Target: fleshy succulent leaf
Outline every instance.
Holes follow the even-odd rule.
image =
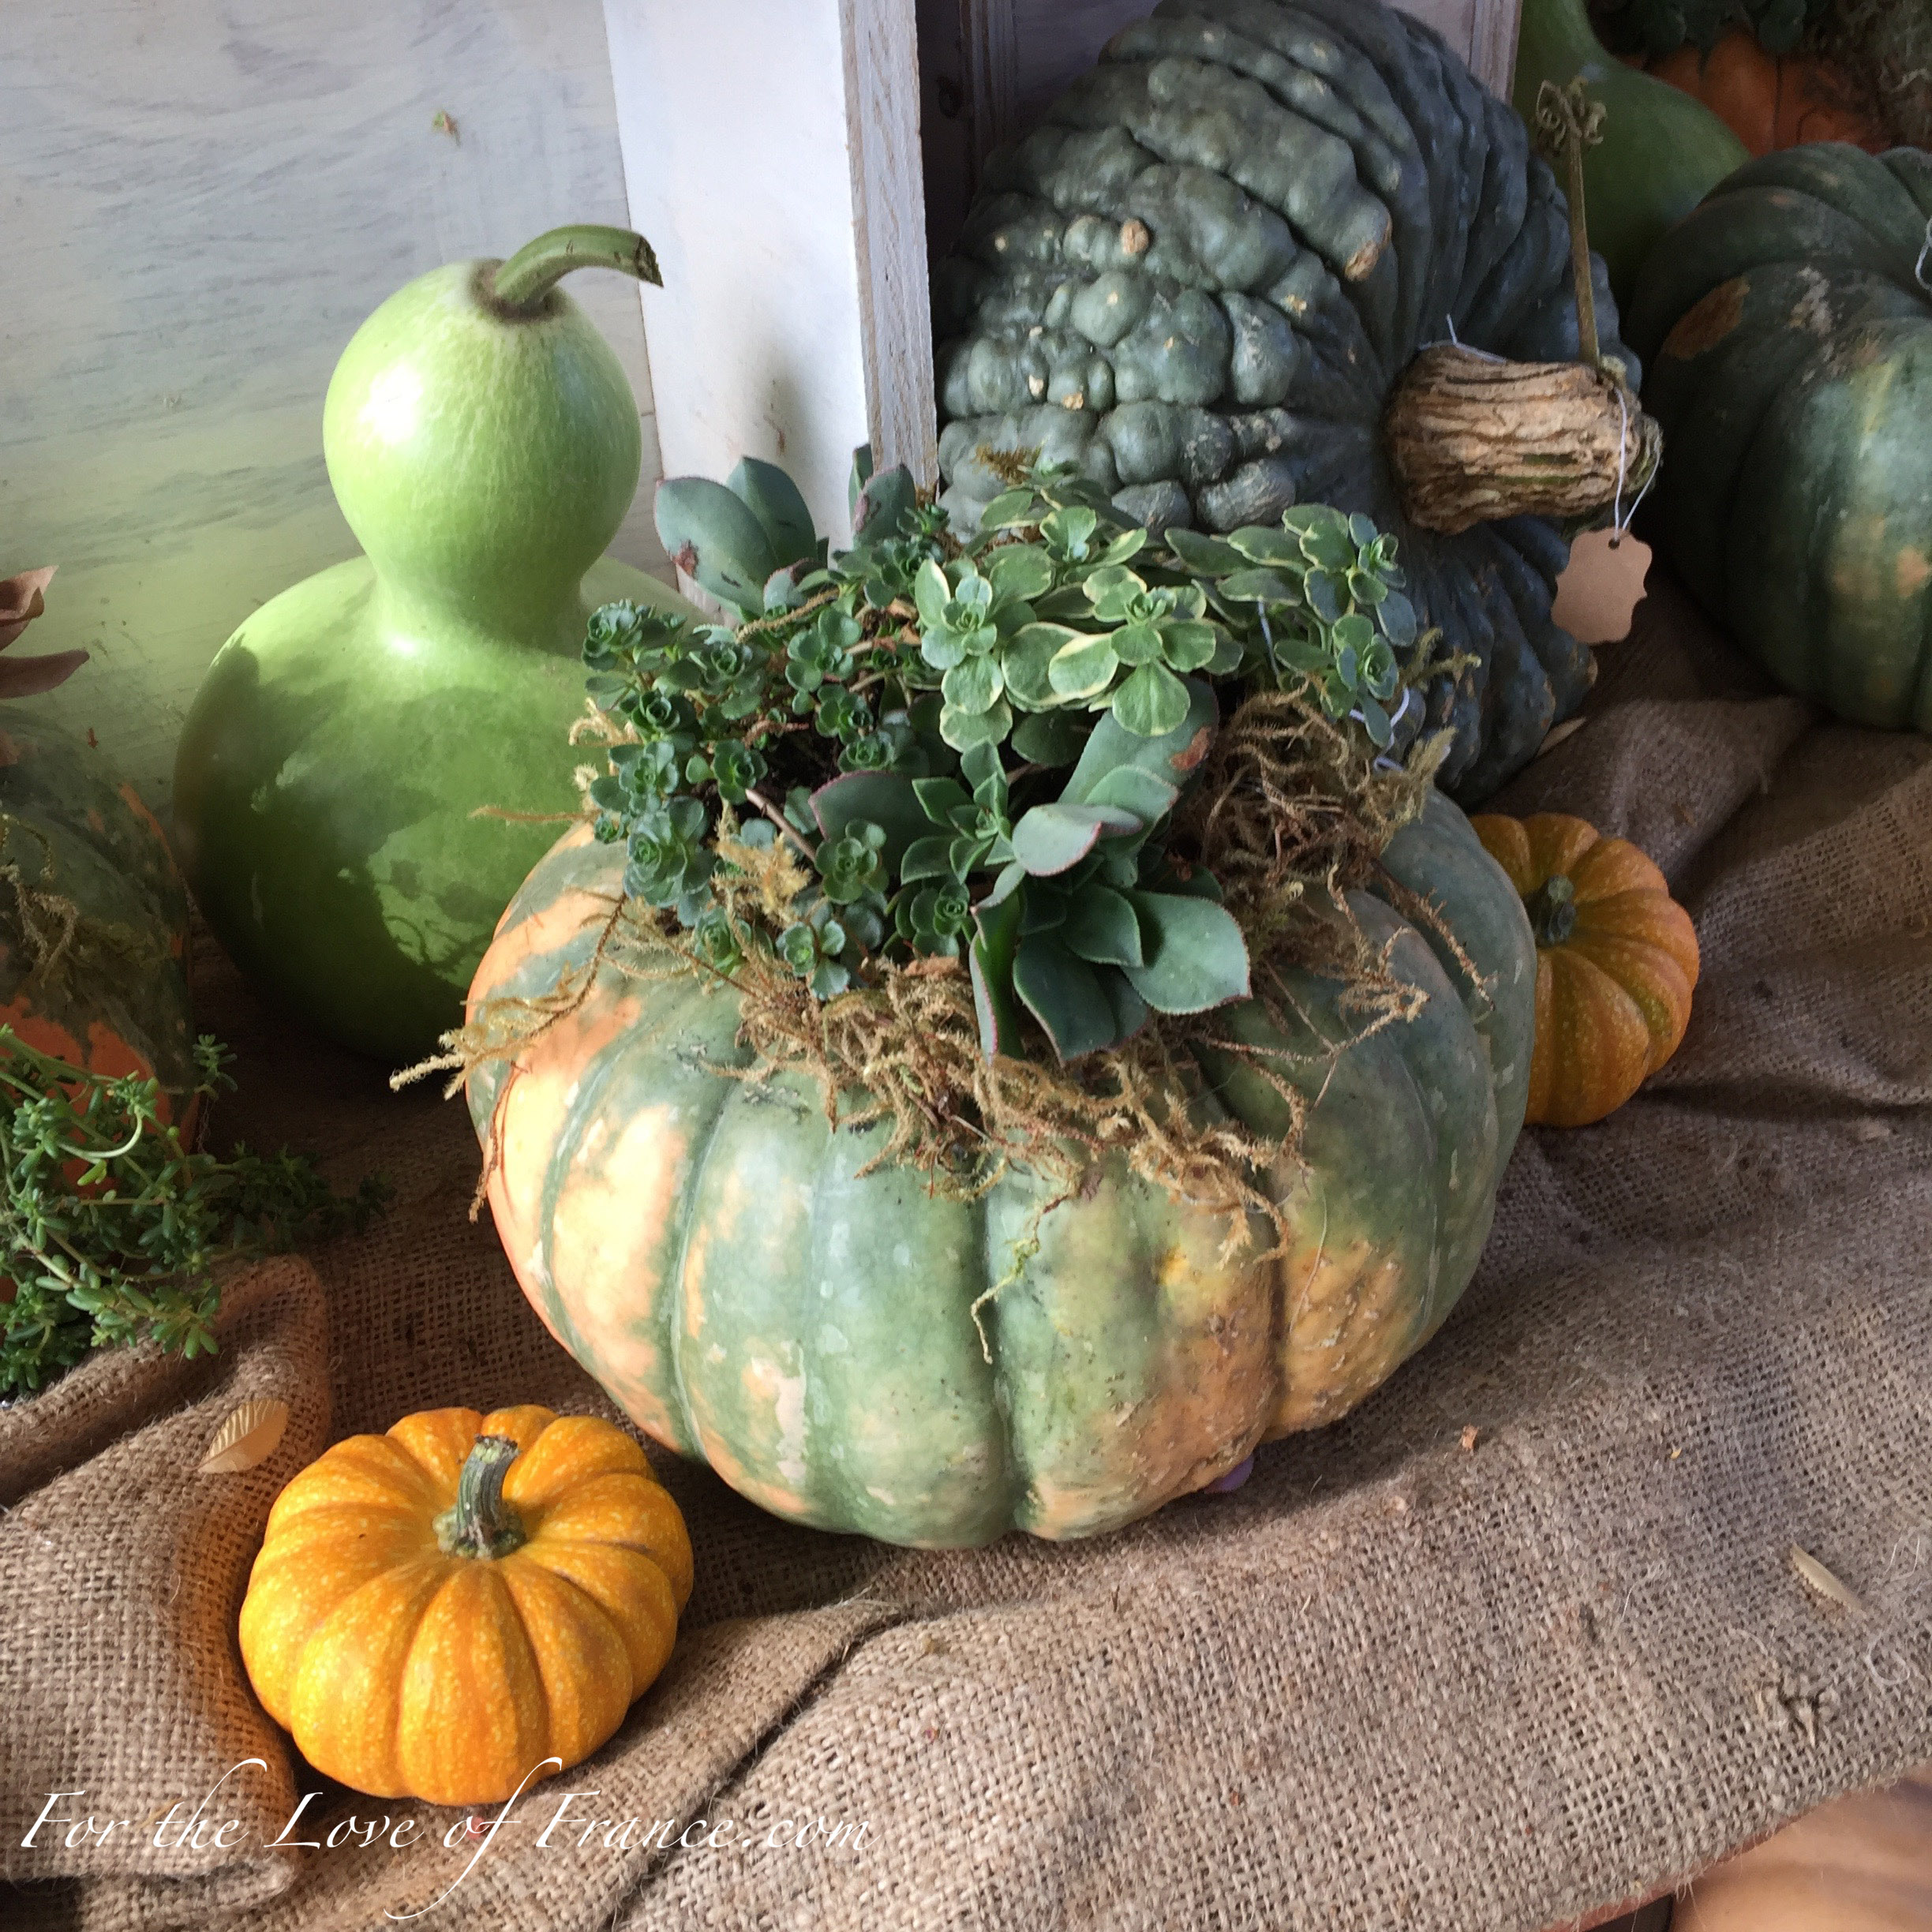
[[[811,810],[822,837],[829,841],[842,837],[855,822],[867,822],[882,828],[886,837],[882,850],[888,866],[897,866],[911,844],[930,833],[932,826],[915,792],[915,782],[897,774],[883,772],[859,771],[843,773],[811,794]]]
[[[1121,766],[1137,765],[1168,782],[1184,786],[1205,756],[1220,715],[1212,687],[1196,679],[1185,681],[1189,702],[1187,715],[1173,731],[1151,739],[1130,732],[1110,713],[1100,717],[1061,796],[1064,803],[1090,802],[1103,776]]]
[[[1012,893],[998,901],[983,901],[973,911],[975,934],[969,949],[969,966],[982,1051],[989,1061],[1001,1054],[1017,1058],[1020,1052],[1020,1026],[1014,990],[1014,966],[1022,909],[1020,894]]]
[[[1121,893],[1097,882],[1089,882],[1070,894],[1060,938],[1076,956],[1092,963],[1140,968],[1145,962],[1139,919],[1132,903]]]
[[[1060,800],[1032,807],[1014,826],[1011,840],[1014,858],[1036,878],[1065,873],[1085,857],[1100,838],[1115,833],[1129,833],[1140,830],[1140,821],[1131,812],[1099,804],[1069,805]]]
[[[1111,714],[1135,735],[1149,738],[1162,737],[1176,728],[1189,714],[1189,697],[1185,684],[1162,664],[1148,662],[1134,671],[1114,695]]]
[[[762,530],[779,567],[806,560],[816,561],[818,538],[811,512],[795,482],[781,467],[762,460],[747,455],[732,470],[725,486],[749,507]]]
[[[1055,934],[1042,933],[1020,940],[1013,960],[1013,983],[1017,995],[1046,1032],[1062,1061],[1111,1046],[1119,1029],[1112,1005],[1096,969],[1076,956]]]
[[[1225,908],[1209,900],[1174,894],[1137,892],[1129,895],[1140,922],[1148,957],[1144,966],[1125,969],[1134,988],[1151,1007],[1167,1013],[1196,1013],[1250,996],[1250,965],[1239,924]]]
[[[667,479],[659,484],[654,501],[654,519],[661,541],[677,566],[713,596],[749,615],[763,611],[763,586],[784,560],[774,555],[762,526],[749,507],[726,486],[702,477]]]

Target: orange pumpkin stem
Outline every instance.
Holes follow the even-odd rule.
[[[1524,901],[1536,942],[1539,947],[1563,945],[1572,938],[1578,919],[1574,886],[1570,877],[1560,874],[1552,876]]]
[[[456,1504],[437,1519],[435,1526],[440,1546],[445,1554],[478,1558],[501,1558],[522,1546],[528,1538],[522,1520],[501,1495],[505,1475],[521,1450],[513,1437],[488,1434],[477,1436],[459,1473]]]

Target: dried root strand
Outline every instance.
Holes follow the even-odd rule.
[[[1226,1257],[1251,1246],[1281,1253],[1294,1233],[1279,1181],[1300,1163],[1311,1091],[1350,1044],[1413,1017],[1423,998],[1360,926],[1348,895],[1383,876],[1379,856],[1395,831],[1420,813],[1443,747],[1424,747],[1405,769],[1376,761],[1347,730],[1294,697],[1265,694],[1247,700],[1226,723],[1175,826],[1171,848],[1179,863],[1209,866],[1251,942],[1254,995],[1284,1037],[1313,1042],[1307,1050],[1260,1049],[1231,1036],[1220,1013],[1160,1017],[1121,1046],[1061,1065],[1043,1037],[1035,1058],[983,1055],[968,974],[958,960],[872,960],[860,986],[822,1002],[769,949],[807,877],[784,845],[746,846],[728,814],[718,829],[717,899],[743,957],[726,975],[671,919],[625,897],[608,900],[592,953],[545,995],[489,1000],[466,1027],[444,1037],[445,1054],[396,1080],[451,1069],[452,1093],[481,1065],[518,1059],[552,1027],[582,1006],[602,975],[647,981],[697,975],[736,999],[747,1065],[717,1066],[720,1076],[762,1083],[786,1073],[811,1080],[834,1127],[886,1129],[861,1172],[897,1165],[922,1174],[934,1192],[962,1201],[980,1198],[1016,1168],[1043,1182],[1046,1208],[1091,1185],[1098,1164],[1110,1159],[1178,1200],[1226,1219]],[[1210,1102],[1200,1062],[1208,1054],[1245,1063],[1280,1098],[1288,1126],[1279,1136],[1260,1134]],[[1348,1039],[1327,1044],[1297,1007],[1284,972],[1297,967],[1342,983]],[[498,1155],[492,1130],[480,1199]],[[1419,900],[1410,917],[1440,918]]]

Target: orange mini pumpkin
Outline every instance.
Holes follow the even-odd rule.
[[[1661,871],[1639,848],[1620,838],[1604,837],[1585,821],[1564,814],[1540,814],[1520,820],[1491,814],[1473,817],[1471,825],[1523,897],[1537,947],[1534,1038],[1526,1119],[1534,1124],[1580,1127],[1601,1120],[1622,1105],[1676,1050],[1687,1025],[1699,965],[1698,946],[1690,917],[1672,900]]]
[[[273,1505],[239,1618],[242,1655],[259,1698],[316,1769],[363,1793],[449,1804],[498,1803],[524,1784],[576,1764],[601,1746],[665,1664],[692,1582],[692,1557],[684,1522],[634,1438],[607,1422],[526,1405],[490,1413],[452,1408],[408,1416],[382,1436],[359,1435],[336,1443],[290,1482]]]

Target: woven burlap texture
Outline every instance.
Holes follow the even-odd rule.
[[[204,1016],[243,1050],[223,1132],[317,1148],[341,1176],[384,1170],[399,1202],[370,1234],[255,1271],[230,1292],[219,1355],[198,1364],[108,1355],[1,1417],[0,1870],[0,1916],[104,1932],[349,1932],[420,1912],[424,1924],[565,1932],[602,1927],[1167,1927],[1526,1932],[1659,1887],[1815,1804],[1932,1758],[1932,743],[1835,725],[1764,686],[1664,583],[1604,661],[1585,727],[1515,781],[1499,808],[1572,810],[1649,850],[1696,917],[1705,968],[1683,1050],[1632,1104],[1595,1129],[1525,1136],[1479,1277],[1441,1337],[1341,1426],[1264,1450],[1250,1484],[1091,1544],[922,1554],[782,1526],[670,1455],[653,1452],[691,1524],[698,1581],[671,1666],[603,1753],[522,1801],[496,1835],[424,1806],[356,1799],[299,1762],[249,1693],[233,1633],[248,1564],[275,1491],[328,1440],[428,1406],[523,1402],[614,1413],[526,1310],[488,1227],[465,1221],[477,1157],[459,1105],[387,1093],[376,1069],[296,1042],[215,966]],[[293,1406],[281,1449],[246,1476],[193,1476],[200,1448],[240,1400],[270,1394]],[[180,1820],[228,1772],[204,1821],[238,1820],[224,1848],[174,1843]],[[1856,1612],[1824,1600],[1793,1569],[1795,1544],[1857,1593]],[[32,1822],[56,1791],[58,1818],[129,1821],[102,1841]],[[403,1849],[361,1843],[371,1820],[420,1821]],[[320,1792],[290,1837],[322,1849],[270,1850],[301,1792]]]

